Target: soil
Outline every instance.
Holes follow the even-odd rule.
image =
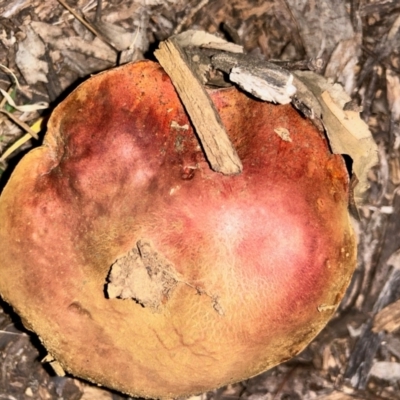
[[[39,140],[26,136],[26,126],[15,122],[5,111],[33,128],[44,123],[53,108],[81,82],[92,74],[112,67],[121,62],[149,58],[154,59],[153,53],[159,42],[174,34],[190,29],[201,29],[242,45],[247,53],[262,60],[279,60],[288,65],[314,70],[343,85],[352,99],[351,108],[360,110],[378,146],[379,162],[369,173],[370,188],[361,209],[358,225],[359,247],[358,266],[345,298],[332,321],[300,355],[252,379],[196,396],[192,399],[227,400],[237,399],[266,400],[319,399],[329,400],[354,399],[400,399],[400,284],[400,194],[400,156],[400,4],[395,0],[334,0],[329,2],[308,0],[124,0],[68,0],[0,0],[0,89],[9,93],[17,105],[30,106],[19,109],[3,99],[0,104],[0,188],[4,186],[15,165],[28,150],[39,145],[45,131],[39,129]],[[25,330],[18,317],[6,303],[0,303],[0,399],[115,399],[130,398],[69,376],[57,376],[51,362],[45,361],[46,352],[34,334]]]

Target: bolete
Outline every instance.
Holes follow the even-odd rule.
[[[131,395],[164,399],[198,393],[253,376],[296,355],[317,335],[334,313],[349,283],[356,261],[356,244],[348,213],[349,178],[343,158],[331,153],[326,138],[290,105],[276,105],[256,100],[234,88],[212,89],[208,91],[243,165],[243,172],[231,177],[211,170],[186,113],[169,78],[159,65],[149,60],[125,65],[92,77],[80,86],[55,109],[48,124],[48,131],[42,146],[28,153],[14,171],[1,196],[0,203],[0,293],[14,308],[28,328],[36,333],[48,351],[66,372]]]

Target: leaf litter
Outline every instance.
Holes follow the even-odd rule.
[[[246,52],[264,61],[279,60],[289,64],[305,60],[304,65],[311,65],[313,59],[321,60],[324,77],[342,84],[350,100],[345,109],[332,107],[329,90],[316,95],[320,109],[327,107],[334,118],[340,117],[350,121],[354,112],[360,111],[377,144],[376,156],[380,163],[368,173],[370,187],[363,196],[365,201],[359,206],[359,265],[347,294],[335,318],[304,352],[292,360],[248,381],[200,395],[196,399],[327,399],[397,399],[399,391],[400,336],[399,329],[385,328],[375,322],[385,317],[385,326],[397,327],[399,291],[396,255],[400,247],[400,198],[398,189],[400,182],[400,138],[399,95],[400,57],[398,48],[400,12],[396,2],[358,1],[354,0],[327,2],[280,0],[190,1],[186,0],[164,1],[116,1],[71,0],[66,3],[103,34],[100,38],[90,32],[56,0],[1,0],[0,5],[0,42],[3,49],[0,53],[0,60],[19,80],[21,88],[12,99],[16,105],[55,104],[83,78],[117,64],[147,56],[157,42],[186,29],[201,29],[242,46]],[[43,350],[32,336],[33,346],[17,318],[4,304],[0,314],[0,395],[21,399],[66,398],[127,398],[69,377],[57,377],[47,371],[37,360],[44,358]],[[25,135],[25,130],[0,113],[0,171],[6,177],[14,162],[13,156],[4,157],[4,152]],[[14,109],[12,114],[31,128],[40,117],[48,115],[48,111],[36,109],[30,111]],[[7,93],[15,86],[15,79],[6,71],[0,69],[0,88]],[[116,35],[129,38],[114,49],[107,41],[117,44]],[[25,151],[35,144],[29,140],[12,155]],[[375,160],[368,157],[360,168],[368,169]],[[100,5],[102,22],[96,24],[96,8]],[[124,59],[121,52],[128,42],[131,51]],[[355,132],[345,127],[348,134],[357,136],[364,128]]]

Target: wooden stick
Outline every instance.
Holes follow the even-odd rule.
[[[159,49],[154,53],[159,62],[169,76],[192,122],[206,155],[208,161],[214,171],[229,175],[239,174],[242,170],[242,164],[226,132],[219,115],[212,101],[204,87],[189,67],[184,53],[172,38],[160,43]]]

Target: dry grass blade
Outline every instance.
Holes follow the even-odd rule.
[[[14,115],[3,109],[0,109],[0,112],[4,114],[16,124],[20,127],[25,131],[28,132],[29,136],[35,138],[37,141],[39,138],[36,131],[32,129],[29,125],[22,121],[18,118],[14,116]]]
[[[0,161],[4,161],[5,160],[13,153],[24,144],[32,138],[33,137],[29,134],[26,134],[23,136],[11,145],[4,153],[0,158]]]
[[[37,133],[41,130],[41,126],[43,119],[41,118],[36,121],[31,127],[11,114],[4,110],[0,109],[0,113],[1,112],[5,114],[24,130],[29,132],[14,142],[4,153],[0,158],[0,161],[4,161],[13,153],[33,137],[38,141],[39,138]]]
[[[0,63],[0,68],[4,70],[7,74],[11,75],[18,89],[20,89],[20,85],[18,80],[16,76],[10,69],[5,66],[1,64]]]
[[[10,95],[5,91],[2,89],[0,89],[0,93],[1,93],[8,104],[17,110],[23,112],[31,112],[35,111],[49,108],[49,104],[45,102],[41,102],[32,104],[22,105],[16,105],[14,101]]]

